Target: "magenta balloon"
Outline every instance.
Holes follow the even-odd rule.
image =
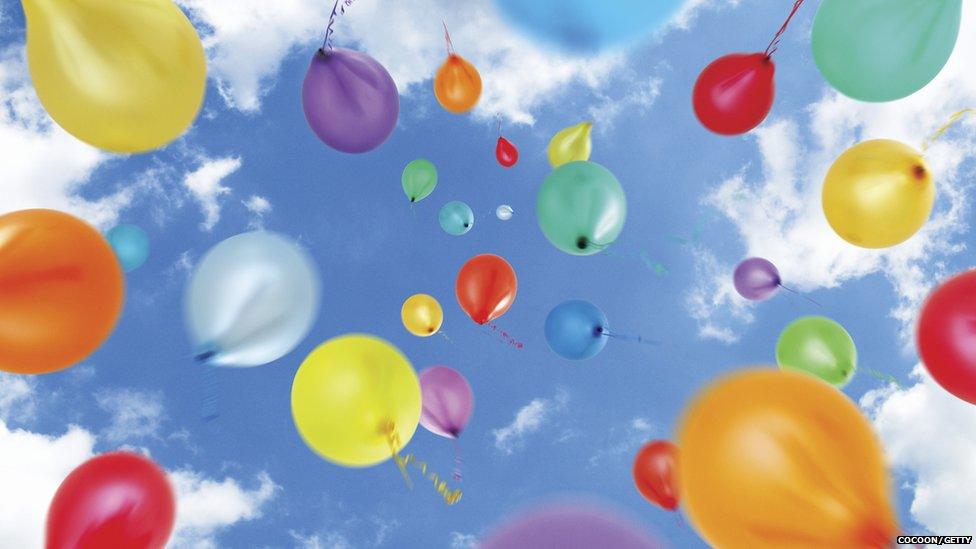
[[[472,390],[466,379],[458,372],[446,366],[436,366],[423,370],[419,375],[422,397],[422,409],[420,424],[428,430],[438,435],[450,438],[457,438],[468,423],[472,412],[474,399]]]
[[[353,153],[367,152],[381,145],[391,134],[397,122],[399,111],[399,98],[396,86],[391,76],[382,65],[369,55],[348,49],[336,48],[331,51],[320,49],[314,55],[306,75],[302,89],[302,104],[307,121],[318,137],[329,146],[342,152]]]
[[[762,300],[767,299],[776,293],[782,282],[777,268],[768,260],[756,256],[742,261],[736,268],[734,272],[734,283],[736,291],[743,297],[750,300]]]
[[[479,547],[483,549],[519,549],[523,548],[544,549],[582,548],[653,549],[661,546],[642,529],[608,510],[595,507],[563,504],[544,508],[517,519],[495,531]]]

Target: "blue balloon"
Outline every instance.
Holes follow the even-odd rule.
[[[439,212],[439,222],[443,230],[447,233],[455,236],[459,236],[468,232],[474,226],[474,216],[472,210],[466,203],[458,201],[452,201],[444,205]]]
[[[684,0],[494,0],[500,12],[512,23],[534,39],[572,54],[591,54],[617,47],[623,46],[647,36],[667,22]]]
[[[545,327],[545,336],[548,344],[553,351],[564,358],[576,360],[591,358],[603,349],[609,337],[607,318],[601,310],[589,302],[580,300],[569,300],[555,307],[546,318]]]
[[[129,272],[141,266],[149,256],[149,240],[147,234],[138,226],[127,224],[121,224],[108,231],[106,238],[114,251],[124,271]]]

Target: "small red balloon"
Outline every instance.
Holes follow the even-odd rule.
[[[503,137],[499,136],[495,150],[496,158],[500,165],[507,168],[515,165],[518,160],[518,150],[512,143]]]
[[[952,277],[936,288],[927,299],[921,310],[917,326],[917,345],[922,362],[935,380],[946,390],[957,397],[972,404],[976,404],[976,270],[971,270]]]
[[[679,498],[677,465],[678,461],[678,447],[671,442],[662,440],[656,440],[648,443],[641,448],[635,458],[633,466],[633,476],[636,487],[647,500],[667,510],[674,510],[678,507]]]
[[[517,279],[514,270],[506,260],[496,255],[482,254],[472,258],[461,267],[456,280],[456,295],[461,308],[478,324],[484,324],[504,314],[514,302],[517,290]]]
[[[49,507],[46,528],[46,549],[95,549],[116,548],[139,549],[161,549],[165,546],[173,528],[175,516],[175,496],[165,473],[152,461],[140,455],[128,452],[113,452],[92,458],[73,470],[60,485]]]
[[[693,104],[695,113],[699,120],[707,129],[722,135],[735,135],[745,133],[761,123],[771,110],[775,93],[774,73],[776,69],[771,58],[763,53],[746,54],[738,53],[719,57],[703,70],[696,82],[693,93]]]

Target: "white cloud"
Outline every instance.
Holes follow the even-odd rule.
[[[0,372],[0,420],[23,422],[31,420],[36,412],[36,399],[33,392],[37,380],[32,376],[20,375]]]
[[[206,549],[219,547],[216,538],[220,531],[242,521],[247,521],[262,517],[263,507],[276,496],[280,489],[265,472],[256,477],[257,485],[250,489],[243,487],[236,479],[228,478],[218,481],[191,470],[183,469],[170,473],[170,479],[177,494],[177,523],[169,546],[175,549],[183,548]]]
[[[477,537],[471,534],[462,533],[454,531],[450,535],[450,549],[477,549],[479,545]]]
[[[631,459],[641,445],[650,441],[652,436],[658,429],[649,419],[642,417],[633,417],[624,429],[617,426],[611,427],[606,438],[588,462],[592,466],[596,466],[605,461],[619,460],[623,458]]]
[[[241,202],[252,215],[249,224],[249,228],[262,229],[264,225],[264,216],[272,211],[272,205],[266,198],[258,195],[251,195],[247,200]]]
[[[555,413],[563,410],[568,402],[570,396],[566,390],[560,389],[553,398],[536,398],[518,410],[512,423],[492,431],[495,441],[495,448],[506,454],[512,454],[515,450],[523,445],[525,437],[539,430],[550,421]]]
[[[218,159],[202,158],[200,167],[193,171],[186,174],[183,184],[199,204],[204,217],[201,228],[206,231],[212,230],[220,218],[221,205],[220,197],[231,192],[230,188],[220,185],[224,179],[238,170],[242,163],[240,157],[227,157]]]
[[[893,385],[868,392],[861,400],[885,446],[887,457],[893,467],[906,473],[909,479],[908,484],[913,493],[910,509],[913,519],[934,534],[976,535],[976,459],[976,407],[953,396],[940,387],[919,364],[912,373],[915,385],[902,389]]]
[[[109,426],[102,433],[107,440],[114,443],[130,442],[145,438],[158,438],[160,429],[166,417],[163,404],[163,396],[161,392],[150,392],[127,389],[102,390],[95,394],[95,400],[100,409],[108,413],[111,417]]]
[[[612,128],[617,118],[623,114],[632,110],[642,114],[647,112],[653,105],[660,94],[663,78],[656,76],[628,83],[625,87],[629,90],[623,97],[615,97],[602,93],[598,93],[599,101],[587,109],[591,120],[597,121],[596,128],[600,131],[605,133]]]
[[[334,532],[323,534],[304,535],[294,531],[289,532],[295,544],[295,549],[353,549],[353,546],[344,535]]]

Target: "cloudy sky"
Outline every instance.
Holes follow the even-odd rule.
[[[815,1],[801,8],[776,54],[778,99],[767,122],[745,137],[712,136],[698,125],[690,109],[690,90],[701,67],[726,52],[761,51],[786,14],[783,0],[690,0],[666,28],[629,50],[586,59],[566,58],[535,46],[504,25],[489,0],[357,0],[337,25],[335,41],[370,53],[389,69],[401,92],[401,116],[394,136],[376,152],[353,157],[328,150],[307,128],[298,98],[301,81],[328,19],[324,3],[310,0],[180,0],[208,47],[210,79],[204,111],[190,132],[163,150],[133,157],[113,156],[80,143],[51,122],[34,96],[24,60],[24,21],[19,3],[0,2],[0,212],[42,206],[73,212],[105,230],[120,222],[138,223],[152,237],[151,259],[127,278],[127,304],[117,331],[99,351],[71,370],[38,378],[0,376],[0,546],[40,547],[46,506],[60,481],[77,464],[98,453],[124,447],[146,451],[169,471],[180,498],[173,547],[468,547],[509,510],[564,494],[595,494],[677,547],[701,545],[692,531],[642,500],[630,481],[630,460],[642,441],[669,436],[686,400],[715,375],[746,365],[771,363],[781,327],[802,314],[825,314],[844,324],[857,343],[862,369],[845,391],[872,418],[889,452],[904,530],[948,534],[976,533],[976,409],[946,395],[919,367],[911,336],[918,304],[941,277],[973,265],[971,196],[976,170],[976,122],[964,120],[928,151],[938,193],[933,217],[917,236],[890,251],[861,250],[831,233],[820,210],[820,184],[833,158],[858,140],[887,136],[917,146],[955,110],[976,106],[976,4],[966,2],[960,40],[946,68],[927,88],[904,100],[875,106],[851,101],[828,88],[813,64],[809,38]],[[372,332],[400,346],[418,369],[442,363],[464,372],[476,391],[476,413],[462,439],[464,500],[449,508],[422,486],[409,491],[391,463],[364,470],[342,469],[320,460],[297,438],[288,408],[294,369],[314,346],[340,333]],[[300,241],[314,255],[323,276],[322,313],[310,335],[295,351],[264,368],[217,371],[220,418],[200,421],[201,381],[182,325],[181,296],[190,269],[208,248],[225,238],[258,227],[282,232]],[[630,217],[612,253],[579,259],[557,252],[540,233],[533,215],[536,190],[548,171],[544,148],[553,132],[586,119],[595,123],[593,160],[613,170],[627,193]],[[514,264],[520,284],[517,302],[498,323],[526,345],[515,349],[472,324],[454,303],[453,278],[467,257],[496,252]],[[568,298],[588,299],[603,308],[615,330],[662,341],[658,348],[613,340],[597,358],[574,364],[554,356],[543,341],[542,322],[551,307]],[[485,86],[480,105],[470,116],[449,115],[437,106],[429,79],[444,58],[441,20],[449,25],[456,50],[479,67]],[[730,271],[747,254],[772,259],[787,282],[821,305],[784,295],[755,306],[732,291]],[[399,324],[400,303],[414,292],[432,293],[445,305],[447,338],[414,339]],[[411,210],[399,186],[402,166],[421,155],[437,164],[441,182],[433,194]],[[437,209],[450,200],[464,200],[476,211],[476,227],[462,238],[447,236],[437,226]],[[409,449],[445,472],[454,466],[454,450],[448,441],[419,430]],[[505,171],[494,162],[495,118],[523,154],[517,167]],[[489,214],[502,202],[512,205],[516,216],[504,224]]]

